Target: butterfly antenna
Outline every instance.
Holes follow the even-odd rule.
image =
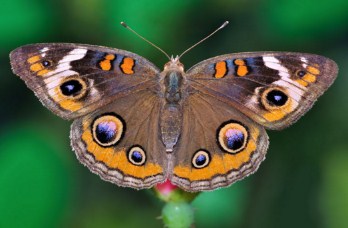
[[[229,21],[225,21],[222,25],[210,34],[195,44],[183,52],[179,57],[179,59],[185,54],[192,49],[198,45],[203,42],[210,37],[223,28],[229,24]]]
[[[132,32],[140,38],[148,43],[163,53],[169,60],[171,59],[167,53],[156,45],[145,38],[136,32],[131,28],[124,22],[121,22],[121,25]]]

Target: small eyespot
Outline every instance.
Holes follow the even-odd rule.
[[[128,159],[133,165],[140,166],[144,165],[144,164],[146,161],[146,155],[144,149],[139,146],[134,146],[130,148],[128,152]]]
[[[201,149],[196,152],[195,153],[192,159],[192,163],[194,168],[200,169],[206,167],[210,162],[210,156],[208,152],[208,151]]]
[[[62,95],[74,99],[79,99],[86,95],[87,91],[87,87],[86,83],[83,79],[77,78],[67,78],[69,79],[65,79],[61,84],[59,88]]]
[[[47,60],[43,60],[45,61],[42,61],[42,66],[47,67],[51,66],[52,64],[52,62]]]
[[[306,75],[306,72],[302,70],[298,70],[296,73],[297,76],[301,78]]]
[[[100,116],[95,119],[92,124],[92,132],[93,138],[100,146],[105,147],[109,147],[115,145],[120,141],[124,134],[125,130],[125,126],[123,120],[119,117],[114,114],[105,114],[102,116]]]
[[[230,121],[221,125],[219,129],[218,130],[218,134],[217,134],[219,146],[226,152],[231,153],[236,153],[244,149],[246,146],[248,139],[248,132],[247,128],[242,125],[241,124],[234,121]]]

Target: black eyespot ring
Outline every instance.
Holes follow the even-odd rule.
[[[129,162],[131,162],[133,165],[140,166],[144,165],[146,161],[146,155],[145,151],[141,146],[137,145],[135,145],[128,150],[127,155]]]
[[[210,160],[210,155],[208,151],[204,149],[198,149],[194,154],[192,160],[192,164],[194,168],[200,169],[205,167],[209,165],[211,158]]]
[[[92,123],[91,127],[93,139],[97,144],[103,147],[108,147],[115,146],[123,137],[125,133],[126,128],[123,119],[119,116],[113,113],[104,113],[104,114],[97,117],[96,117]]]
[[[306,72],[302,70],[298,70],[296,73],[297,76],[301,78],[306,75]]]
[[[45,61],[42,61],[42,66],[47,67],[51,66],[52,64],[52,62],[47,60],[43,60]]]
[[[288,98],[288,96],[283,92],[279,90],[275,89],[270,91],[269,91],[266,96],[267,100],[269,104],[269,105],[278,106],[282,106],[287,102]]]
[[[287,94],[287,90],[281,87],[277,86],[278,87],[271,87],[264,90],[261,95],[261,102],[265,109],[268,110],[273,110],[286,107],[290,104],[290,100],[291,100]]]
[[[60,87],[61,90],[63,95],[68,96],[77,96],[81,91],[83,87],[81,83],[77,80],[74,79],[67,81],[61,84]]]
[[[70,77],[61,81],[59,88],[59,90],[60,92],[63,97],[68,97],[68,98],[73,100],[77,100],[83,97],[87,94],[87,84],[85,80],[81,78],[77,77]]]

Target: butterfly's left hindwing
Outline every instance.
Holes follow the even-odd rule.
[[[207,93],[243,112],[249,117],[268,128],[275,129],[280,129],[290,125],[302,116],[313,104],[316,100],[333,82],[338,72],[338,68],[335,62],[327,58],[318,55],[295,53],[269,52],[244,53],[224,55],[209,59],[197,64],[187,72],[187,77],[192,87],[205,93]]]
[[[120,98],[99,110],[93,112],[74,121],[71,130],[71,142],[78,159],[92,171],[97,174],[103,179],[121,186],[129,187],[140,189],[152,187],[154,184],[165,181],[167,163],[165,149],[163,144],[158,136],[159,128],[158,121],[160,109],[160,104],[159,100],[154,93],[148,90],[135,93],[130,96]]]
[[[18,75],[24,80],[29,88],[33,90],[43,104],[55,113],[63,118],[70,119],[83,115],[107,104],[118,97],[127,94],[153,86],[155,82],[156,76],[159,71],[154,65],[147,60],[135,54],[126,51],[115,49],[97,46],[77,44],[38,44],[22,46],[11,52],[10,56],[13,72]]]

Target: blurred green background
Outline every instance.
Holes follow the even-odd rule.
[[[293,126],[280,132],[269,132],[271,142],[267,157],[257,173],[225,189],[200,194],[194,202],[197,227],[348,227],[348,104],[347,99],[348,77],[348,0],[290,1],[203,0],[178,1],[154,0],[150,1],[72,0],[53,1],[1,0],[0,9],[0,97],[1,101],[0,164],[0,227],[163,227],[159,218],[162,205],[149,191],[137,191],[116,186],[101,180],[78,162],[69,145],[69,122],[58,118],[41,105],[39,101],[20,79],[12,74],[8,56],[10,51],[24,44],[44,42],[70,42],[94,44],[125,49],[143,55],[161,68],[167,60],[162,54],[120,26],[119,21],[125,21],[138,32],[171,54],[178,54],[219,26],[227,19],[231,25],[183,57],[182,61],[187,68],[200,61],[221,54],[246,51],[290,51],[314,53],[335,59],[340,68],[338,79],[310,111]]]

